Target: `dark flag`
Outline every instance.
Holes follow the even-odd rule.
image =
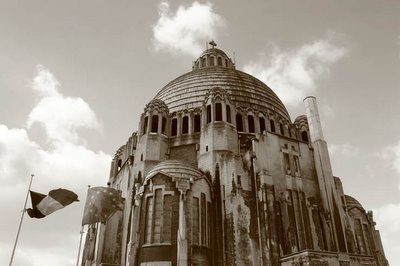
[[[110,216],[117,210],[123,210],[123,201],[118,191],[112,188],[104,187],[94,187],[88,189],[87,199],[86,202],[82,221],[82,225],[89,224],[93,224],[97,222],[105,223]]]
[[[59,188],[52,190],[46,195],[36,192],[30,191],[32,206],[32,208],[27,209],[28,215],[32,218],[42,218],[60,209],[61,209],[75,201],[79,201],[77,196],[74,192],[64,189]]]

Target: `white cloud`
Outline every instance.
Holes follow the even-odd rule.
[[[60,84],[51,72],[39,65],[37,76],[33,79],[32,88],[40,97],[39,102],[33,109],[27,119],[28,128],[10,128],[4,124],[0,124],[0,181],[2,185],[2,193],[0,193],[0,208],[2,212],[3,225],[0,229],[0,245],[2,252],[0,252],[0,266],[8,263],[26,191],[31,173],[35,174],[32,186],[32,190],[45,193],[52,189],[61,187],[72,190],[77,193],[80,199],[80,203],[74,203],[62,210],[40,220],[32,219],[26,216],[15,257],[15,265],[72,265],[76,256],[80,225],[86,193],[87,185],[105,185],[108,175],[111,156],[101,151],[93,151],[84,146],[85,141],[79,134],[79,128],[91,128],[100,129],[95,113],[83,99],[63,96],[59,90]],[[44,128],[47,134],[46,145],[42,146],[30,138],[30,127],[35,123]],[[64,241],[58,241],[61,237]]]
[[[67,141],[77,142],[78,138],[77,128],[98,128],[99,124],[95,114],[84,100],[80,98],[65,97],[58,91],[59,83],[51,72],[42,66],[38,66],[38,74],[33,80],[32,85],[33,89],[38,92],[42,97],[40,101],[33,109],[29,115],[27,123],[29,129],[34,123],[41,123],[44,127],[50,140]]]
[[[204,3],[204,4],[194,1],[190,7],[179,6],[176,12],[171,12],[170,6],[168,2],[163,1],[159,5],[159,18],[157,22],[153,27],[153,44],[156,51],[165,50],[169,52],[176,53],[174,52],[185,53],[194,56],[198,56],[205,47],[205,44],[212,39],[216,38],[220,29],[225,27],[224,19],[218,14],[214,12],[212,3]]]
[[[381,159],[386,160],[396,172],[400,175],[400,141],[398,141],[395,146],[389,146],[384,148],[378,155]]]
[[[273,88],[283,102],[293,106],[300,104],[299,100],[312,93],[317,89],[316,81],[320,78],[329,74],[329,67],[347,54],[346,48],[334,45],[328,40],[319,40],[312,43],[304,45],[296,49],[282,50],[275,45],[271,44],[273,52],[269,55],[261,54],[259,60],[250,62],[244,67],[244,71],[255,76]]]
[[[381,207],[373,210],[374,214],[374,219],[377,224],[377,228],[380,232],[381,237],[385,254],[391,265],[399,265],[400,261],[398,254],[400,253],[400,247],[399,243],[400,235],[400,203],[396,204],[388,204]]]
[[[343,144],[328,144],[328,149],[331,156],[342,156],[353,157],[358,155],[359,153],[359,149],[347,143]]]

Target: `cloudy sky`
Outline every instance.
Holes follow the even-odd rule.
[[[54,188],[62,187],[76,191],[81,201],[40,220],[25,218],[13,265],[62,266],[75,265],[78,251],[80,225],[87,185],[105,185],[108,177],[110,159],[118,148],[138,126],[138,120],[145,104],[168,82],[179,75],[191,70],[191,63],[206,47],[206,43],[212,39],[231,57],[235,57],[237,68],[258,77],[272,88],[287,106],[293,120],[304,112],[302,100],[307,95],[316,95],[323,122],[324,134],[329,145],[334,174],[341,177],[346,193],[355,196],[367,210],[373,210],[388,258],[392,265],[400,265],[400,105],[400,2],[394,0],[382,2],[369,0],[339,1],[254,1],[249,4],[244,1],[144,1],[115,1],[107,0],[65,1],[43,0],[0,0],[0,176],[2,191],[0,195],[0,265],[8,264],[31,172],[35,174],[32,190],[45,193]]]

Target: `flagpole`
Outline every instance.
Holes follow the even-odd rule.
[[[25,200],[19,225],[15,241],[9,265],[10,266],[12,265],[13,260],[16,247],[18,241],[21,228],[25,212],[26,212],[26,207],[29,194],[31,187],[32,182],[34,175],[35,174],[31,174],[30,182],[29,185]]]
[[[80,239],[78,252],[78,256],[76,266],[79,266],[80,253],[81,251],[82,240],[84,232],[84,226],[82,225],[80,232]]]

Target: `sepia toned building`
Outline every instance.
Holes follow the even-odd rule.
[[[108,185],[120,191],[125,201],[125,210],[116,212],[105,225],[89,226],[81,265],[171,266],[196,265],[388,265],[372,213],[366,211],[358,201],[345,193],[339,178],[333,175],[326,142],[324,138],[315,97],[304,98],[305,114],[292,120],[284,105],[271,88],[252,76],[236,69],[233,61],[212,42],[212,48],[206,50],[193,63],[191,71],[178,77],[166,85],[144,108],[137,131],[118,149],[112,162]]]

